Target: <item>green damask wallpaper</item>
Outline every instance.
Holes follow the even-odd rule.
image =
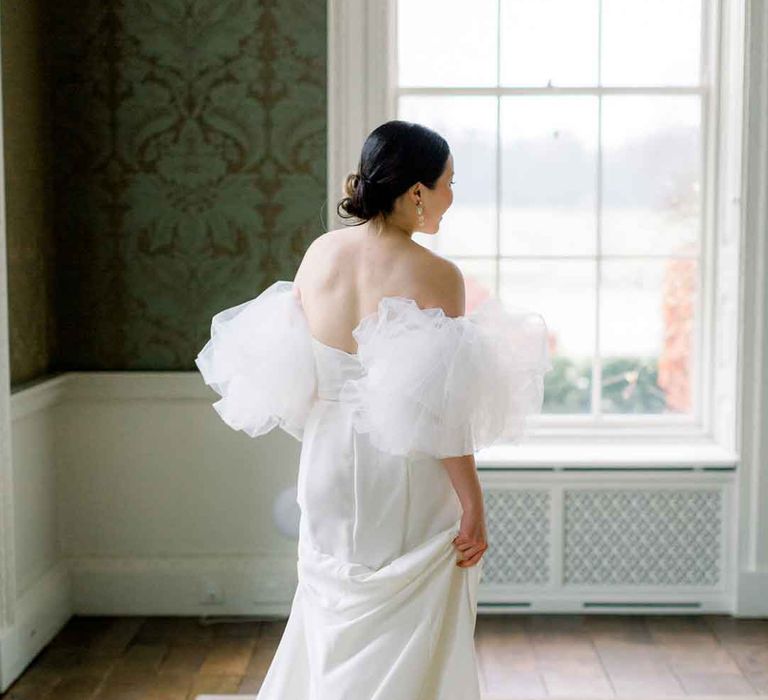
[[[63,370],[192,370],[194,357],[208,336],[211,315],[254,296],[276,279],[291,279],[309,242],[326,229],[326,3],[304,0],[74,0],[65,4],[48,0],[46,11],[51,50],[56,298],[59,350],[53,366]]]
[[[8,279],[11,379],[15,386],[47,374],[53,366],[57,352],[57,336],[54,291],[55,269],[56,262],[52,223],[51,163],[52,155],[44,46],[45,38],[42,31],[43,0],[3,0],[0,13],[2,32],[2,69],[6,218],[6,249],[9,275]]]

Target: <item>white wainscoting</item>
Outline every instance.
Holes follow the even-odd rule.
[[[301,444],[278,429],[255,440],[224,425],[210,404],[217,396],[201,383],[198,373],[66,373],[13,395],[18,594],[24,595],[49,572],[64,567],[71,585],[70,610],[80,614],[287,614],[295,590],[298,516],[295,488]],[[693,600],[702,602],[700,610],[725,611],[732,609],[736,514],[733,487],[736,472],[732,466],[697,462],[688,468],[678,456],[674,472],[653,471],[652,466],[600,471],[536,464],[497,468],[478,459],[488,504],[487,515],[491,529],[506,521],[486,559],[495,583],[483,584],[481,604],[524,599],[537,611],[582,609],[586,600],[678,601],[684,611]],[[626,531],[636,520],[658,530],[656,550],[639,557],[631,551],[634,541],[645,552],[649,541],[640,530],[622,544],[624,558],[636,563],[638,585],[628,585],[635,575],[631,569],[584,586],[567,573],[579,559],[598,569],[603,555],[597,550],[578,546],[578,535],[610,522],[618,506]],[[649,560],[662,555],[662,566],[692,553],[683,547],[689,520],[696,527],[699,503],[719,519],[706,538],[696,540],[695,558],[718,556],[705,571],[683,563],[678,575],[666,577]],[[501,542],[501,532],[515,529],[539,535],[523,546],[520,541]],[[619,561],[623,552],[604,552],[610,561]],[[287,525],[279,527],[278,501]]]
[[[218,397],[202,383],[198,373],[91,373],[70,375],[65,400],[57,407],[55,424],[58,466],[59,542],[72,576],[73,606],[79,614],[287,614],[296,583],[296,538],[280,532],[274,512],[277,496],[295,488],[301,444],[278,429],[255,440],[225,425],[210,404]],[[299,514],[294,494],[287,502],[297,531]]]

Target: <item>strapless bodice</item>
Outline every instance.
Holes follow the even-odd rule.
[[[348,379],[357,379],[365,374],[365,370],[360,361],[358,356],[325,344],[312,337],[311,340],[314,352],[317,381],[317,395],[318,399],[338,401],[340,392],[343,385]]]

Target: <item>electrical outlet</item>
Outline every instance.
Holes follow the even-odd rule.
[[[224,603],[224,593],[222,587],[216,582],[210,579],[202,579],[201,597],[200,602],[204,605],[220,605]]]

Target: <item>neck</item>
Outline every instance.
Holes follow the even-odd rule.
[[[411,238],[414,231],[391,221],[371,220],[367,222],[367,228],[370,233],[378,236],[382,236],[402,238]]]

